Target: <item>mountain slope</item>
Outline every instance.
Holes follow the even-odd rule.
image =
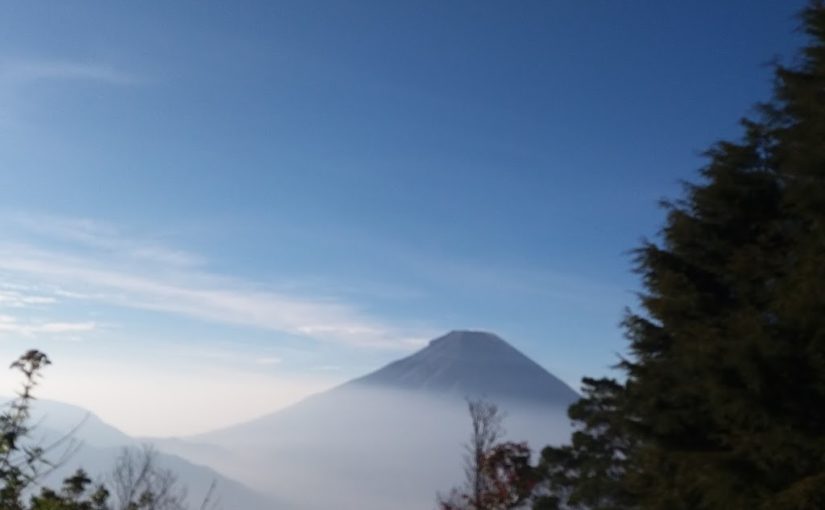
[[[506,425],[512,439],[529,441],[535,448],[565,440],[570,432],[565,408],[577,397],[576,393],[527,357],[496,336],[487,333],[455,331],[433,341],[423,350],[363,377],[307,399],[278,412],[232,427],[195,437],[188,441],[166,442],[159,447],[214,467],[261,490],[279,497],[298,508],[316,510],[357,505],[360,510],[415,509],[432,507],[436,491],[450,486],[461,477],[462,447],[470,428],[464,397],[485,397],[498,403],[508,414]]]
[[[83,468],[95,479],[105,479],[123,448],[140,446],[142,442],[130,437],[83,408],[55,401],[37,400],[33,405],[31,422],[36,425],[29,439],[34,445],[58,445],[47,454],[50,461],[61,461],[59,466],[48,474],[41,482],[43,486],[59,488],[63,479],[79,468]],[[158,453],[156,460],[159,466],[172,471],[181,485],[187,489],[189,508],[198,508],[213,481],[216,483],[216,494],[223,510],[268,510],[287,507],[274,505],[273,500],[257,493],[238,482],[220,474],[210,467],[203,466],[169,453]],[[72,453],[64,460],[63,455],[68,452]]]
[[[490,333],[473,331],[453,331],[430,342],[426,348],[376,371],[353,381],[349,384],[365,385],[428,392],[442,396],[483,397],[493,400],[523,401],[567,406],[579,397],[574,391],[539,365],[496,335]]]
[[[290,437],[296,433],[304,434],[319,427],[324,428],[330,422],[362,422],[374,412],[369,406],[377,407],[380,416],[372,417],[380,422],[385,419],[383,410],[428,402],[432,399],[445,400],[440,405],[450,409],[463,409],[466,398],[485,398],[511,410],[527,408],[553,412],[564,411],[579,395],[557,378],[502,339],[490,333],[470,331],[453,331],[432,341],[423,349],[362,377],[350,381],[328,391],[308,398],[290,407],[251,421],[194,437],[193,441],[215,445],[244,445],[263,437],[265,444],[280,439],[264,437],[274,429],[280,430],[279,438]]]

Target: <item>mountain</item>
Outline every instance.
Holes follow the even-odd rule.
[[[29,439],[35,445],[54,445],[47,456],[52,461],[60,461],[58,467],[50,472],[41,482],[43,486],[59,488],[64,478],[81,467],[96,480],[105,479],[123,449],[140,447],[144,442],[130,437],[83,408],[60,402],[39,399],[33,403],[31,422],[36,425]],[[181,486],[186,488],[190,508],[198,508],[214,480],[216,487],[216,496],[222,510],[269,510],[282,507],[276,505],[273,500],[262,495],[234,480],[220,474],[211,468],[191,462],[175,455],[159,452],[156,458],[158,466],[173,471]]]
[[[358,508],[362,510],[409,510],[432,507],[437,490],[447,490],[462,477],[463,445],[470,430],[465,398],[483,397],[497,403],[507,414],[505,426],[513,440],[526,440],[536,448],[566,440],[570,431],[565,408],[578,397],[574,391],[502,339],[488,332],[454,331],[430,342],[426,348],[369,374],[256,420],[183,440],[158,442],[158,447],[215,468],[301,510],[318,510],[330,508]]]
[[[136,444],[134,439],[107,423],[89,411],[80,407],[60,402],[48,400],[35,400],[32,405],[31,423],[38,424],[34,432],[40,440],[55,440],[68,435],[74,440],[88,446],[99,448],[119,447]]]
[[[389,396],[389,401],[383,404],[393,407],[425,402],[463,411],[467,398],[484,398],[512,410],[526,408],[553,412],[566,411],[567,407],[578,398],[578,394],[568,386],[501,338],[491,333],[472,331],[453,331],[432,341],[424,349],[359,378],[354,379],[328,391],[308,398],[290,407],[248,422],[198,436],[192,439],[205,445],[235,446],[248,444],[276,429],[284,429],[278,437],[292,436],[291,426],[303,433],[336,421],[364,421],[374,410],[369,406]],[[264,438],[264,445],[278,440]],[[307,419],[311,416],[319,421],[313,424]],[[389,419],[382,416],[379,421]]]
[[[461,397],[486,398],[492,400],[531,402],[567,406],[578,398],[577,394],[564,383],[499,337],[491,333],[474,331],[454,331],[431,341],[427,347],[412,355],[394,362],[372,373],[352,381],[348,384],[390,388],[431,393],[443,397]]]

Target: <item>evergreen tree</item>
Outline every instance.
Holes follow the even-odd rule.
[[[808,510],[825,508],[825,4],[815,0],[802,14],[803,26],[811,41],[793,67],[777,67],[773,101],[759,106],[757,118],[743,120],[743,140],[721,142],[709,149],[701,183],[686,185],[682,200],[666,203],[667,218],[658,243],[645,243],[637,252],[638,271],[643,279],[642,313],[629,314],[625,322],[631,355],[619,365],[626,371],[627,381],[616,385],[607,381],[590,384],[585,399],[570,410],[580,429],[569,448],[546,448],[542,457],[545,475],[543,508],[643,509]]]
[[[549,447],[544,449],[537,467],[538,476],[543,482],[543,488],[534,492],[533,508],[537,510],[557,510],[563,508],[571,510],[618,510],[635,508],[635,498],[623,485],[628,459],[635,446],[635,438],[627,432],[623,415],[623,405],[624,387],[614,380],[585,378],[583,382],[584,397],[569,408],[568,415],[581,426],[572,436],[571,444],[557,448]]]

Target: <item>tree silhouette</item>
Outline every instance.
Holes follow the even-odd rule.
[[[809,510],[825,508],[825,247],[825,4],[815,0],[802,12],[803,28],[811,39],[793,67],[776,67],[773,100],[758,107],[758,116],[742,121],[744,135],[740,141],[719,141],[708,152],[700,183],[686,184],[682,199],[664,203],[667,215],[659,242],[647,242],[635,252],[642,280],[641,311],[628,314],[625,325],[631,354],[619,364],[627,376],[626,382],[586,380],[584,400],[571,408],[570,415],[579,427],[569,447],[544,449],[541,465],[544,476],[536,509]]]
[[[531,463],[531,452],[526,443],[500,442],[504,432],[502,424],[504,415],[495,404],[482,400],[468,400],[468,409],[471,419],[472,431],[465,458],[465,483],[459,488],[454,488],[447,497],[438,497],[438,503],[440,510],[506,510],[522,507],[530,498],[535,482],[535,470]]]

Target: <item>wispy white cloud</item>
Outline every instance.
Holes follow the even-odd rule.
[[[27,113],[38,104],[32,93],[38,85],[61,87],[71,84],[88,86],[120,87],[142,85],[146,80],[112,65],[93,61],[0,55],[0,129],[6,130],[12,129],[7,136],[15,135],[23,126],[27,126]]]
[[[36,221],[24,220],[20,224],[41,236],[36,244],[30,239],[25,242],[0,244],[0,271],[33,281],[42,286],[56,289],[55,296],[102,302],[106,304],[169,313],[205,321],[276,331],[296,336],[360,347],[399,348],[405,349],[422,344],[430,333],[418,334],[386,323],[363,312],[355,305],[327,298],[297,296],[263,287],[252,282],[213,273],[200,266],[201,259],[156,243],[122,236],[115,228],[102,223],[37,216]],[[42,236],[72,242],[74,247],[58,243],[59,249]]]
[[[0,308],[23,308],[41,305],[47,305],[57,303],[56,297],[25,293],[17,290],[0,288]]]
[[[198,255],[178,249],[174,249],[157,242],[145,239],[137,240],[108,223],[87,219],[54,217],[50,215],[26,214],[15,214],[9,221],[15,227],[19,228],[29,234],[34,234],[49,240],[58,240],[104,251],[121,258],[132,259],[143,262],[149,262],[175,266],[194,266],[204,264],[204,259]]]
[[[260,357],[255,359],[255,363],[259,365],[274,365],[279,364],[283,361],[280,357],[272,356],[268,356],[264,357]]]
[[[1,58],[0,63],[0,81],[15,85],[47,80],[72,81],[86,81],[117,85],[127,85],[139,83],[137,77],[111,66],[93,62],[68,60],[23,58]]]
[[[96,323],[87,321],[85,322],[24,322],[13,316],[7,315],[0,315],[0,333],[9,333],[17,335],[32,336],[40,333],[51,334],[60,334],[89,332],[95,330],[97,327]]]

